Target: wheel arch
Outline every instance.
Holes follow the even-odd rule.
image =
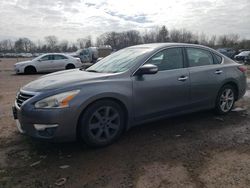
[[[80,114],[78,116],[76,130],[76,138],[79,139],[80,137],[80,120],[81,116],[85,113],[86,109],[92,105],[93,104],[99,101],[104,100],[111,100],[115,102],[120,105],[124,112],[125,118],[125,126],[124,131],[125,131],[130,127],[128,126],[129,120],[129,113],[128,106],[126,106],[125,102],[118,98],[119,97],[108,96],[106,97],[101,97],[94,100],[89,101],[88,103],[84,105],[83,109],[82,109]]]
[[[229,81],[224,82],[220,89],[226,85],[230,85],[235,89],[236,95],[236,100],[238,100],[239,96],[239,87],[236,81],[232,80],[227,80]]]
[[[69,67],[72,68],[76,68],[75,64],[73,63],[67,63],[65,67],[65,69],[69,69]]]
[[[25,66],[23,70],[24,72],[25,73],[28,68],[33,68],[37,73],[37,68],[33,65],[29,65]]]

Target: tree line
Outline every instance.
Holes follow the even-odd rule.
[[[218,48],[222,47],[226,48],[243,49],[250,49],[250,40],[244,39],[240,39],[239,35],[235,34],[232,34],[216,36],[217,35],[207,36],[205,33],[197,34],[191,31],[184,29],[176,29],[168,30],[166,26],[156,27],[156,28],[140,32],[136,30],[131,30],[120,32],[108,32],[98,36],[94,43],[91,36],[80,38],[73,42],[71,42],[64,40],[59,41],[56,36],[46,36],[43,42],[39,41],[34,42],[28,38],[20,38],[14,41],[9,39],[4,40],[0,41],[0,53],[20,53],[24,52],[27,53],[68,52],[72,52],[82,48],[93,46],[110,45],[113,49],[118,50],[130,46],[134,45],[147,43],[166,42],[174,42],[191,43],[205,45],[214,48]]]

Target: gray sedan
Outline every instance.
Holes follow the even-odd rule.
[[[232,109],[234,102],[243,96],[246,90],[246,68],[214,50],[200,45],[169,43],[148,44],[129,47],[112,54],[85,70],[79,69],[64,71],[46,75],[22,87],[18,93],[13,108],[13,113],[16,120],[18,129],[23,133],[38,138],[56,141],[70,141],[79,138],[90,146],[104,146],[112,143],[119,138],[124,131],[135,125],[171,116],[207,109],[213,109],[219,114],[227,114]]]

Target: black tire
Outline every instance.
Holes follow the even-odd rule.
[[[25,68],[24,71],[25,74],[33,74],[37,73],[37,72],[36,68],[32,66],[29,66]]]
[[[74,69],[75,67],[76,66],[72,64],[68,64],[66,67],[67,71],[69,69]]]
[[[94,103],[87,108],[81,116],[79,120],[79,125],[80,136],[83,141],[89,146],[94,147],[102,147],[111,144],[118,139],[121,135],[124,129],[125,125],[125,116],[123,108],[116,102],[112,100],[101,100]],[[110,136],[108,139],[108,135]]]
[[[230,112],[232,109],[234,105],[236,98],[236,90],[232,85],[228,84],[226,85],[224,85],[220,90],[217,97],[215,107],[215,113],[219,115],[224,115]],[[230,91],[231,94],[228,96],[225,95],[225,94]],[[224,105],[224,109],[223,107]]]

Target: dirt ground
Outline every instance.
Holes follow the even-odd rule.
[[[37,78],[42,75],[15,75],[12,69],[15,59],[1,59],[0,66],[0,187],[58,187],[61,182],[61,187],[91,188],[106,187],[125,188],[129,187],[148,188],[183,187],[188,188],[209,187],[227,188],[232,187],[245,188],[250,186],[250,99],[249,93],[236,104],[237,109],[226,116],[216,116],[210,111],[200,112],[156,122],[136,127],[125,133],[119,141],[109,147],[98,149],[91,149],[83,146],[76,142],[57,144],[53,143],[39,142],[18,133],[11,113],[11,109],[17,90],[23,85]]]

